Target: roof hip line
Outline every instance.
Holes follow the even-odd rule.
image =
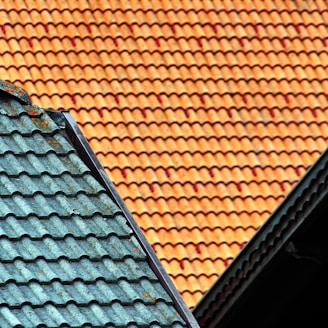
[[[183,300],[182,297],[176,288],[157,257],[154,251],[146,239],[138,225],[122,199],[118,193],[114,185],[107,175],[105,171],[86,140],[78,126],[68,111],[63,111],[62,113],[65,119],[67,134],[82,158],[100,184],[105,188],[109,195],[117,204],[121,209],[130,226],[133,230],[141,246],[146,253],[149,264],[154,272],[162,283],[164,288],[172,299],[176,307],[180,310],[180,314],[186,322],[190,328],[199,328],[199,325],[189,309]]]

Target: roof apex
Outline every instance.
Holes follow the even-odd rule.
[[[31,103],[29,95],[26,90],[16,85],[6,81],[2,80],[0,80],[0,91],[4,92],[9,94],[15,98],[21,103],[27,105],[31,105]]]

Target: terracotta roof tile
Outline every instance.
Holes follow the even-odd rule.
[[[47,108],[70,110],[133,214],[138,221],[189,306],[193,307],[239,250],[241,244],[248,240],[326,147],[328,135],[327,118],[327,27],[328,11],[325,1],[316,2],[260,0],[251,2],[233,1],[216,2],[208,1],[102,1],[92,4],[84,0],[54,1],[10,1],[0,4],[0,45],[2,52],[0,59],[0,76],[27,89],[33,101]]]

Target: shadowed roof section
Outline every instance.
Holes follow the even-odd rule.
[[[328,150],[326,150],[257,232],[220,277],[195,307],[193,312],[201,327],[212,328],[217,327],[230,328],[245,324],[252,327],[271,327],[297,325],[319,325],[326,316],[326,304],[324,300],[328,290],[327,274],[328,270],[328,249],[326,240],[327,218]]]
[[[17,86],[0,82],[0,90],[0,281],[0,327],[82,327],[86,326],[99,327],[199,327],[157,259],[152,249],[131,216],[85,140],[70,114],[46,110],[26,102],[28,97],[25,91]],[[91,159],[96,164],[92,168]],[[86,152],[81,152],[82,146]]]
[[[32,102],[48,108],[69,110],[88,140],[92,148],[188,305],[191,309],[215,281],[326,147],[328,134],[327,33],[328,8],[325,1],[282,1],[276,0],[232,1],[193,0],[185,1],[100,1],[75,0],[59,1],[8,0],[0,3],[0,77],[24,87],[30,95]]]

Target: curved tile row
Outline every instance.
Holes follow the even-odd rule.
[[[20,258],[14,259],[4,265],[1,261],[0,264],[1,269],[0,273],[2,284],[13,282],[20,284],[37,281],[43,284],[48,284],[57,281],[64,284],[72,283],[72,281],[82,281],[80,273],[84,272],[83,281],[87,283],[103,280],[107,276],[107,282],[122,280],[135,281],[147,279],[153,282],[156,278],[152,271],[146,269],[144,263],[130,257],[126,257],[123,261],[114,261],[108,255],[103,257],[101,261],[94,261],[90,258],[84,257],[79,261],[73,262],[61,257],[58,262],[46,261],[43,257],[39,257],[33,262],[24,261]],[[135,268],[135,270],[129,270],[129,266]],[[109,273],[108,268],[113,268]]]
[[[128,95],[120,94],[100,94],[93,96],[90,92],[84,93],[82,91],[72,94],[66,93],[62,95],[56,92],[51,94],[41,93],[31,93],[31,97],[34,102],[37,98],[37,102],[48,108],[73,110],[78,113],[80,108],[85,108],[87,104],[97,105],[98,108],[114,108],[120,106],[127,108],[130,106],[143,108],[146,103],[148,107],[157,107],[161,106],[163,109],[181,107],[181,104],[185,104],[186,108],[195,107],[195,108],[207,106],[211,108],[224,103],[226,104],[224,108],[228,117],[232,117],[232,112],[230,108],[236,108],[245,107],[245,104],[255,107],[270,108],[271,106],[275,108],[283,107],[298,108],[324,108],[327,101],[327,96],[323,91],[317,94],[311,93],[306,96],[301,93],[295,94],[278,92],[278,94],[268,93],[264,95],[260,93],[253,95],[241,93],[242,92],[220,94],[216,93],[211,95],[207,93],[201,94],[189,94],[185,93],[181,95],[176,93],[166,94],[155,94],[155,92],[147,96],[141,93],[137,95],[132,94]]]
[[[96,299],[101,299],[103,304],[111,304],[118,301],[116,295],[120,295],[120,303],[123,304],[142,302],[146,305],[158,302],[166,303],[166,295],[162,296],[158,287],[159,283],[155,282],[150,283],[144,279],[139,282],[128,282],[121,278],[118,283],[109,283],[99,279],[95,284],[89,284],[81,280],[77,280],[70,284],[63,284],[59,281],[55,281],[45,284],[36,281],[32,281],[27,284],[21,285],[11,281],[6,283],[6,287],[11,290],[11,294],[6,294],[6,297],[0,294],[0,306],[4,306],[8,305],[12,307],[21,307],[21,299],[26,299],[25,305],[30,305],[35,308],[43,306],[46,303],[58,306],[64,306],[68,303],[75,303],[79,305],[85,306]],[[131,293],[131,285],[135,293]],[[50,301],[49,295],[53,296]]]
[[[327,28],[324,21],[303,23],[288,22],[286,23],[279,22],[275,23],[271,22],[249,22],[245,16],[242,21],[230,22],[214,22],[204,21],[190,22],[186,20],[177,20],[170,22],[158,22],[154,21],[146,22],[142,19],[131,22],[121,21],[97,21],[90,14],[85,21],[74,22],[52,21],[43,22],[38,19],[34,21],[27,21],[24,25],[20,22],[14,21],[9,21],[1,25],[1,29],[3,36],[9,38],[16,35],[19,39],[23,33],[32,38],[38,38],[47,37],[52,38],[58,36],[62,38],[68,36],[74,37],[78,36],[82,38],[90,37],[94,38],[101,37],[108,37],[109,34],[121,37],[125,39],[129,37],[140,38],[147,38],[151,37],[160,38],[187,38],[196,37],[201,39],[216,36],[224,39],[228,34],[230,38],[234,36],[240,38],[259,38],[272,37],[293,39],[294,38],[307,38],[312,39],[326,36]]]
[[[147,28],[140,36],[133,33],[123,36],[115,24],[106,25],[104,31],[100,30],[98,25],[97,27],[98,35],[89,33],[82,35],[77,29],[73,31],[74,25],[64,26],[56,25],[53,33],[38,34],[33,26],[29,29],[29,33],[24,33],[24,25],[19,24],[12,27],[6,27],[6,32],[2,37],[8,42],[14,40],[19,43],[26,42],[32,48],[34,42],[43,44],[46,40],[56,44],[59,40],[62,45],[67,45],[66,41],[70,39],[70,44],[74,47],[91,40],[95,42],[100,41],[104,43],[109,42],[113,48],[125,44],[130,44],[131,39],[135,43],[135,47],[139,48],[144,42],[153,46],[147,48],[147,51],[151,51],[157,48],[163,48],[173,52],[180,49],[181,43],[185,43],[190,46],[190,50],[202,48],[209,50],[209,45],[213,43],[226,45],[230,43],[239,44],[238,49],[247,45],[247,43],[260,44],[259,48],[266,47],[270,52],[273,48],[276,52],[289,45],[299,45],[306,50],[309,43],[316,46],[310,50],[318,50],[324,48],[327,44],[326,31],[320,31],[316,30],[316,34],[311,36],[298,34],[293,36],[286,33],[283,35],[276,34],[279,32],[274,30],[275,25],[271,25],[273,32],[266,35],[251,34],[243,33],[239,35],[235,34],[233,29],[230,28],[230,34],[225,31],[221,35],[214,33],[204,35],[204,31],[199,24],[198,26],[201,32],[199,36],[190,28],[190,34],[186,33],[167,35],[162,33],[155,35],[149,31],[147,36]],[[188,47],[184,47],[182,51],[189,51]],[[225,52],[233,49],[226,47]],[[152,25],[144,25],[150,28]],[[126,47],[131,51],[132,47]],[[171,45],[168,48],[164,45]],[[57,28],[62,26],[62,30]]]
[[[118,157],[117,164],[112,167],[130,167],[130,165],[120,165],[121,163],[120,157],[128,159],[137,157],[139,162],[135,162],[132,167],[158,167],[158,163],[153,166],[153,161],[157,158],[162,158],[163,162],[159,166],[173,167],[175,166],[173,162],[177,163],[182,162],[189,163],[188,167],[193,166],[192,159],[203,156],[210,158],[215,158],[219,159],[223,156],[228,156],[228,164],[223,164],[222,166],[238,165],[238,159],[243,159],[244,164],[240,167],[249,166],[280,166],[279,159],[285,159],[287,164],[297,166],[297,159],[300,166],[309,166],[304,164],[308,158],[314,159],[325,149],[319,149],[307,150],[303,148],[299,149],[286,150],[282,149],[278,150],[272,149],[267,150],[262,148],[257,152],[255,148],[245,152],[243,149],[229,150],[222,152],[218,149],[213,150],[207,149],[204,150],[196,149],[192,151],[184,149],[182,151],[174,149],[175,150],[165,150],[159,151],[155,148],[152,148],[148,151],[147,147],[139,148],[137,151],[129,149],[126,151],[119,146],[125,143],[117,142],[114,149],[107,147],[101,151],[97,150],[96,153],[100,158],[116,156]],[[207,159],[200,159],[200,165],[206,165]],[[259,158],[254,162],[255,157]],[[220,163],[215,161],[211,163]],[[290,160],[286,158],[291,157]]]
[[[63,306],[57,307],[52,303],[48,302],[42,307],[33,307],[28,302],[19,307],[10,308],[4,305],[1,310],[2,315],[8,320],[8,324],[3,328],[18,327],[22,327],[22,323],[29,323],[35,327],[41,327],[45,325],[49,327],[65,327],[70,323],[78,327],[83,327],[96,325],[101,327],[105,326],[110,327],[115,327],[115,325],[119,325],[123,322],[125,327],[130,328],[135,327],[135,318],[146,318],[150,321],[152,318],[154,320],[150,326],[156,328],[159,326],[166,328],[173,327],[182,327],[178,318],[166,317],[169,311],[167,311],[168,305],[162,301],[156,302],[152,312],[143,302],[137,302],[126,306],[118,302],[111,304],[102,304],[96,301],[94,301],[80,306],[75,302],[71,302]],[[90,312],[90,307],[96,314],[97,322],[88,319],[88,315]],[[46,311],[47,315],[43,312]],[[128,317],[126,313],[129,313]]]
[[[204,105],[197,108],[177,106],[164,108],[158,106],[154,107],[147,106],[143,107],[135,106],[131,108],[125,107],[120,108],[116,106],[112,107],[100,107],[79,108],[77,112],[73,112],[72,115],[79,119],[79,125],[89,133],[89,139],[91,140],[95,138],[102,139],[104,130],[108,140],[118,130],[128,128],[132,126],[149,125],[156,124],[160,127],[177,123],[180,124],[189,124],[192,126],[196,124],[214,129],[232,128],[236,125],[241,125],[239,130],[243,130],[242,125],[247,124],[252,125],[262,124],[265,126],[269,124],[300,124],[305,121],[308,124],[316,124],[320,130],[326,123],[326,109],[321,107],[277,107],[279,106],[261,107],[246,106],[239,107],[233,106],[229,108],[225,107],[205,107]],[[107,126],[115,125],[110,135],[108,135]],[[97,129],[97,134],[95,135],[93,129]]]
[[[5,61],[8,67],[19,67],[23,66],[28,67],[27,65],[22,63],[15,65],[9,61],[9,55],[13,56],[32,55],[49,57],[58,56],[65,60],[67,66],[70,62],[69,59],[77,56],[77,54],[85,54],[88,58],[91,65],[101,62],[105,68],[108,61],[116,57],[118,61],[113,67],[123,65],[140,67],[142,62],[144,67],[151,66],[150,62],[158,62],[154,60],[149,61],[149,57],[161,55],[165,59],[165,63],[154,64],[156,66],[175,67],[181,67],[186,66],[185,56],[196,56],[205,61],[200,64],[205,65],[206,58],[210,57],[212,63],[219,62],[218,67],[226,66],[237,67],[250,67],[257,66],[260,68],[264,66],[273,67],[279,67],[279,60],[282,60],[281,67],[292,66],[301,67],[312,66],[317,67],[321,65],[325,66],[325,58],[327,54],[324,48],[320,51],[303,48],[302,44],[295,48],[271,49],[262,48],[261,44],[254,48],[246,48],[226,49],[219,46],[213,50],[211,46],[207,49],[203,49],[199,46],[191,51],[190,49],[159,49],[158,47],[151,49],[146,48],[140,49],[136,46],[129,48],[122,47],[120,48],[112,47],[112,44],[117,45],[116,39],[110,39],[111,44],[108,51],[104,45],[98,49],[93,48],[91,49],[80,47],[75,47],[73,39],[66,37],[65,44],[70,49],[62,49],[57,42],[53,45],[46,44],[44,49],[37,47],[36,49],[32,48],[33,40],[29,38],[24,39],[28,44],[24,43],[24,47],[20,49],[20,44],[18,43],[15,51],[11,51],[6,40],[0,40],[7,50],[3,53]],[[258,65],[254,64],[253,58],[260,58]],[[100,55],[100,57],[95,63],[95,58],[90,55]],[[193,63],[188,65],[197,66],[197,64]],[[323,38],[322,42],[324,46],[326,44]],[[243,59],[239,65],[238,59]],[[45,43],[48,40],[44,38]]]
[[[35,195],[38,193],[47,196],[62,194],[69,196],[80,193],[91,194],[102,192],[103,188],[91,178],[89,174],[85,174],[80,176],[75,176],[65,173],[59,176],[51,176],[48,172],[44,174],[35,176],[31,176],[25,173],[13,176],[9,176],[7,172],[0,172],[0,191],[1,197],[7,197],[16,193],[27,197]]]
[[[75,238],[70,235],[62,239],[54,239],[50,237],[42,239],[33,239],[28,236],[23,235],[20,239],[9,239],[8,236],[3,236],[0,240],[0,248],[3,254],[2,261],[6,262],[20,259],[26,261],[35,261],[38,257],[48,261],[56,261],[59,259],[64,258],[74,262],[86,257],[96,261],[100,258],[108,256],[109,253],[112,260],[120,260],[121,258],[132,257],[138,260],[145,259],[146,255],[138,248],[138,244],[134,237],[124,238],[120,238],[116,235],[109,235],[106,239],[98,238],[99,247],[96,250],[94,246],[97,239],[94,235],[83,239]]]
[[[261,62],[253,63],[248,63],[244,61],[240,63],[228,63],[226,56],[217,64],[214,59],[209,64],[206,60],[208,53],[194,52],[198,61],[189,63],[183,62],[168,65],[164,63],[132,61],[126,62],[121,62],[127,50],[118,51],[114,51],[103,55],[113,56],[115,63],[111,64],[105,64],[93,61],[88,57],[98,53],[93,49],[87,51],[85,50],[78,53],[72,52],[67,53],[62,51],[58,52],[50,51],[46,53],[39,51],[33,52],[29,50],[22,54],[20,50],[11,52],[12,57],[19,56],[23,56],[26,61],[17,62],[6,65],[0,64],[1,69],[7,69],[15,71],[17,75],[11,82],[21,84],[22,82],[29,83],[39,83],[44,84],[51,81],[55,83],[62,81],[98,81],[99,83],[103,81],[140,81],[149,80],[153,81],[180,80],[190,79],[195,81],[218,80],[226,79],[227,80],[240,81],[245,80],[245,76],[252,72],[254,73],[246,80],[267,81],[275,80],[279,82],[284,80],[289,81],[297,80],[301,81],[306,80],[310,82],[319,81],[324,81],[325,73],[327,69],[324,60],[314,63],[299,61],[292,64],[288,62],[285,52],[277,53],[278,57],[281,54],[283,63],[272,62],[267,58],[263,58]],[[47,60],[47,56],[54,56],[62,57],[64,61],[60,64],[55,62],[50,68],[48,64],[40,63]],[[27,75],[24,80],[17,78],[22,69],[33,71],[33,77]],[[144,74],[147,70],[159,72],[160,74],[148,77]],[[87,58],[84,64],[77,61],[79,53]],[[114,74],[106,75],[102,72],[114,73],[120,71],[121,73],[119,78]],[[206,72],[206,77],[202,77],[198,73],[202,71]],[[55,75],[53,71],[59,71],[62,70],[62,75]],[[127,55],[139,55],[139,52],[133,51]],[[88,72],[96,74],[89,76]],[[38,71],[44,74],[38,75]],[[280,72],[279,75],[274,72]],[[149,52],[152,56],[154,53]]]
[[[204,184],[213,183],[223,183],[225,184],[241,182],[246,184],[251,183],[283,183],[289,181],[297,181],[305,172],[308,168],[300,165],[295,166],[291,165],[274,167],[248,166],[244,167],[236,165],[235,167],[220,167],[215,164],[211,166],[191,166],[187,167],[183,165],[166,167],[162,166],[153,167],[149,166],[143,167],[126,167],[120,168],[116,166],[110,169],[110,176],[119,188],[122,183],[128,186],[135,183],[144,183],[138,177],[144,176],[144,180],[161,185],[165,183],[179,183],[184,184],[191,181],[190,176],[192,176],[194,181]]]
[[[254,198],[250,197],[245,198],[239,197],[234,197],[234,199],[228,196],[222,199],[218,197],[209,200],[205,195],[202,199],[192,198],[190,199],[186,197],[181,199],[177,199],[170,197],[166,199],[162,197],[156,200],[150,197],[145,200],[138,198],[134,200],[127,198],[125,200],[126,204],[133,214],[139,214],[137,215],[147,214],[151,217],[154,213],[165,214],[170,213],[173,215],[176,213],[201,213],[213,211],[215,213],[221,212],[222,213],[232,213],[236,212],[238,213],[244,211],[248,213],[254,212],[254,208],[260,208],[270,212],[284,199],[283,195],[277,197],[273,196],[265,198],[259,196]]]
[[[207,227],[202,229],[192,228],[192,229],[179,226],[174,227],[171,229],[166,229],[164,228],[156,230],[152,228],[148,229],[147,232],[153,242],[152,245],[156,247],[157,253],[159,255],[160,250],[166,254],[167,259],[174,257],[179,258],[184,257],[189,258],[188,254],[198,254],[199,258],[213,256],[218,257],[220,252],[215,253],[215,250],[226,245],[231,246],[236,243],[241,247],[246,243],[258,228],[253,226],[243,227],[239,225],[238,227],[234,228],[231,227],[221,228],[217,226],[213,227]],[[174,238],[181,236],[176,242],[173,242]],[[212,247],[212,252],[207,250]],[[176,246],[176,253],[173,250]]]
[[[269,79],[264,76],[251,76],[245,82],[245,77],[241,70],[239,73],[232,69],[226,70],[221,70],[217,67],[208,67],[207,77],[206,79],[199,76],[204,66],[193,66],[194,73],[186,72],[182,78],[178,69],[175,71],[168,69],[161,71],[163,76],[152,78],[148,77],[140,78],[137,75],[138,66],[132,66],[127,70],[129,75],[133,69],[132,78],[127,75],[120,78],[109,78],[104,75],[89,77],[91,78],[80,78],[78,77],[83,71],[81,66],[71,67],[67,65],[63,66],[58,65],[57,69],[61,69],[65,76],[60,76],[55,79],[49,78],[49,80],[42,78],[42,74],[34,79],[28,75],[24,81],[24,85],[38,89],[38,86],[49,88],[54,85],[59,90],[64,90],[64,85],[80,90],[83,88],[88,88],[96,94],[99,94],[99,89],[104,89],[115,90],[115,86],[122,85],[127,87],[128,91],[123,93],[127,95],[132,94],[137,94],[143,88],[152,86],[154,90],[160,90],[160,86],[165,84],[171,82],[173,87],[178,91],[182,84],[186,84],[186,90],[191,93],[189,85],[201,86],[210,93],[218,90],[212,86],[218,87],[223,83],[229,83],[225,90],[230,86],[235,84],[237,86],[242,85],[249,86],[253,91],[244,92],[254,94],[261,93],[266,94],[270,86],[277,90],[281,90],[288,85],[291,85],[292,94],[297,94],[299,89],[310,90],[310,93],[319,89],[326,90],[326,81],[323,77],[315,77],[308,79],[304,76],[296,76],[295,71],[293,76],[275,76],[273,73]],[[48,68],[47,66],[39,67],[34,64],[28,68],[31,72]],[[152,69],[152,66],[140,65],[144,69]],[[15,67],[9,68],[15,70],[20,71]],[[274,72],[275,66],[270,68]],[[321,70],[326,67],[320,66]],[[91,65],[88,69],[92,70]],[[24,66],[19,69],[23,70]],[[17,79],[15,82],[20,83]]]
[[[116,184],[126,199],[130,199],[134,201],[140,198],[146,201],[149,197],[155,200],[162,198],[166,200],[172,198],[181,199],[186,198],[190,200],[193,199],[202,199],[205,195],[210,201],[217,197],[223,199],[227,197],[234,199],[237,197],[245,198],[250,197],[256,198],[260,196],[265,199],[273,195],[280,197],[281,195],[285,195],[286,190],[290,190],[292,186],[294,186],[298,180],[292,181],[287,180],[283,181],[276,181],[269,183],[265,181],[261,183],[257,182],[251,182],[235,181],[228,183],[220,182],[209,182],[205,184],[198,181],[188,181],[182,184],[181,182],[164,182],[162,185],[157,182],[141,182],[140,184],[134,183],[127,185],[123,183]]]
[[[239,245],[235,244],[231,248],[227,246],[226,247],[227,252],[232,255],[213,262],[211,259],[206,259],[203,261],[196,259],[189,261],[185,260],[183,261],[177,260],[173,260],[169,262],[164,259],[161,260],[165,269],[170,273],[174,279],[177,272],[182,272],[184,276],[194,275],[197,276],[202,276],[206,271],[206,276],[219,275],[217,274],[223,272],[226,267],[230,262],[240,251]]]
[[[283,51],[287,55],[299,55],[300,49],[306,55],[312,55],[318,58],[325,55],[327,46],[327,39],[324,37],[318,37],[311,40],[307,38],[303,41],[298,38],[293,39],[281,38],[263,38],[263,41],[255,37],[251,39],[245,37],[221,38],[215,37],[207,38],[192,38],[188,39],[184,38],[177,39],[173,38],[166,40],[162,38],[151,38],[147,39],[143,38],[136,39],[132,37],[128,40],[118,37],[99,38],[99,42],[95,42],[92,37],[87,37],[83,39],[77,36],[72,37],[68,36],[60,38],[56,36],[51,39],[47,37],[40,39],[33,37],[21,37],[19,40],[15,35],[7,40],[3,40],[1,44],[17,43],[19,48],[33,51],[52,52],[82,52],[96,44],[96,51],[103,51],[107,48],[107,52],[126,50],[127,55],[135,50],[141,56],[149,57],[150,52],[161,53],[169,64],[173,64],[173,60],[181,62],[183,58],[181,52],[191,55],[198,52],[215,54],[211,49],[216,48],[222,54],[237,56],[254,56],[254,54],[275,54]],[[7,44],[6,49],[6,53],[10,53],[10,49]],[[144,50],[145,48],[150,50]]]
[[[101,239],[107,238],[110,235],[115,235],[119,237],[126,238],[131,236],[131,229],[125,224],[120,224],[126,221],[122,215],[113,213],[113,216],[97,215],[87,218],[76,215],[69,217],[61,217],[55,214],[42,218],[38,217],[33,214],[23,218],[17,217],[11,214],[8,214],[1,218],[0,238],[9,238],[10,240],[21,239],[24,237],[29,237],[32,239],[41,239],[52,236],[55,239],[63,239],[69,237],[78,238],[87,237],[93,237],[96,235]]]
[[[237,241],[233,244],[222,244],[218,245],[214,244],[202,249],[207,252],[207,254],[189,250],[179,245],[170,247],[166,245],[162,247],[155,247],[157,255],[162,262],[167,262],[170,266],[172,265],[178,264],[181,271],[185,274],[189,274],[192,272],[195,276],[200,275],[197,271],[191,271],[194,265],[197,265],[193,262],[198,262],[202,264],[208,261],[213,263],[220,262],[226,267],[230,262],[238,253],[245,243],[239,244]],[[215,268],[213,268],[212,271],[207,271],[207,275],[210,272],[215,275]],[[174,273],[179,271],[171,271],[169,270],[169,274],[172,274],[174,278]],[[171,256],[172,251],[177,252],[176,256]],[[225,254],[224,259],[217,254]],[[188,272],[188,266],[192,267],[190,268]],[[248,234],[252,236],[254,234]]]
[[[267,210],[263,212],[251,211],[247,211],[245,210],[237,212],[238,211],[231,212],[222,210],[221,212],[212,210],[204,211],[206,210],[192,212],[187,210],[183,212],[163,213],[158,212],[153,213],[150,221],[150,216],[148,213],[138,214],[138,221],[145,232],[151,230],[158,231],[162,229],[169,231],[173,229],[184,229],[188,231],[192,231],[195,229],[202,231],[205,229],[219,229],[223,231],[233,231],[237,229],[257,229],[269,215],[269,211]]]
[[[103,65],[108,65],[108,61],[114,61],[120,63],[144,63],[145,67],[151,62],[156,62],[159,55],[167,66],[175,65],[179,66],[186,62],[186,58],[191,62],[197,62],[199,57],[200,63],[205,62],[210,59],[212,63],[217,61],[223,64],[230,64],[235,65],[239,62],[247,63],[254,66],[254,62],[264,62],[260,65],[267,65],[276,66],[281,61],[285,66],[287,62],[291,67],[300,63],[304,66],[309,65],[324,65],[327,58],[327,53],[324,39],[315,43],[320,49],[313,50],[314,45],[310,42],[305,49],[302,43],[290,44],[283,46],[283,42],[275,41],[275,48],[271,48],[269,40],[265,49],[262,44],[252,44],[248,43],[244,48],[240,46],[240,40],[235,39],[232,43],[212,40],[215,44],[210,44],[206,43],[206,47],[200,47],[196,40],[192,43],[183,42],[183,48],[171,49],[159,48],[156,44],[152,47],[145,42],[135,45],[132,39],[130,43],[121,42],[116,46],[117,39],[106,39],[105,42],[99,42],[98,48],[93,47],[90,51],[85,51],[93,45],[92,38],[87,42],[79,42],[71,38],[65,38],[62,43],[60,39],[51,42],[47,39],[43,39],[43,43],[27,38],[19,42],[13,39],[12,42],[17,43],[16,49],[25,49],[12,52],[8,46],[11,42],[2,39],[0,43],[4,50],[3,57],[3,61],[6,67],[13,65],[13,55],[20,58],[17,58],[18,65],[22,65],[20,59],[23,53],[26,57],[29,54],[41,54],[45,57],[51,58],[62,57],[66,63],[70,63],[69,58],[74,57],[76,53],[81,55],[85,53],[88,54],[89,62],[95,63],[94,53],[97,57],[100,55],[100,59]],[[187,46],[191,47],[186,51]],[[218,49],[213,52],[213,48]],[[126,48],[128,44],[130,48]],[[129,44],[132,43],[133,47]]]
[[[174,78],[168,77],[164,79],[152,79],[148,78],[144,79],[124,77],[120,79],[106,79],[104,75],[100,81],[95,80],[91,81],[82,80],[78,81],[68,81],[62,80],[55,83],[59,91],[64,88],[59,84],[66,84],[69,90],[81,90],[84,88],[90,90],[95,96],[103,90],[108,90],[109,93],[127,96],[131,94],[137,96],[142,93],[148,96],[153,93],[171,95],[166,91],[168,82],[170,82],[170,91],[175,90],[175,93],[182,95],[186,93],[191,95],[195,94],[207,94],[211,95],[217,93],[222,95],[234,91],[241,93],[243,89],[243,94],[253,96],[260,94],[264,96],[269,93],[282,94],[288,93],[296,96],[301,92],[306,96],[316,92],[328,93],[327,81],[319,78],[311,80],[293,77],[289,78],[285,78],[272,76],[271,80],[261,77],[257,78],[253,77],[245,81],[244,77],[235,78],[224,76],[217,72],[213,69],[212,74],[208,73],[208,78],[204,79],[185,76],[184,78]],[[200,70],[193,75],[197,76],[202,71]],[[47,88],[47,82],[41,82]],[[144,90],[153,90],[148,92]],[[52,80],[50,84],[54,84]],[[37,83],[37,80],[32,83]]]
[[[295,166],[308,167],[314,163],[324,149],[310,150],[303,149],[299,150],[283,151],[277,152],[274,150],[257,152],[253,150],[246,153],[241,150],[236,152],[230,150],[225,153],[219,151],[215,152],[195,150],[192,153],[187,151],[182,153],[177,150],[170,152],[167,151],[159,152],[155,150],[148,152],[145,150],[138,152],[132,151],[128,153],[121,149],[116,152],[96,152],[96,154],[110,174],[111,164],[113,168],[140,167],[152,167],[156,168],[159,166],[171,167],[180,166],[192,167],[197,163],[201,166],[206,166],[210,163],[215,163],[220,167],[232,167],[236,166],[245,167],[280,167],[282,164]]]
[[[109,132],[114,128],[110,126],[105,128],[108,132],[101,134],[98,127],[94,129],[98,134],[90,134],[89,143],[100,152],[94,144],[98,143],[103,147],[111,152],[119,152],[117,145],[119,144],[124,147],[125,153],[144,151],[143,149],[151,150],[156,149],[160,152],[164,149],[171,153],[177,148],[171,145],[177,143],[180,153],[184,153],[189,149],[194,149],[193,145],[196,143],[207,146],[203,151],[210,151],[214,153],[219,150],[225,153],[231,150],[233,144],[234,153],[241,151],[248,153],[255,149],[259,151],[269,152],[273,149],[278,153],[282,151],[298,151],[304,149],[304,144],[315,143],[317,148],[321,149],[327,138],[318,132],[313,133],[320,125],[323,130],[328,130],[328,124],[326,121],[319,124],[315,122],[308,123],[305,121],[287,123],[283,122],[254,123],[246,122],[243,124],[240,122],[225,125],[213,124],[193,124],[185,122],[179,124],[172,122],[148,125],[122,125],[116,129],[119,133],[111,135]],[[255,133],[255,129],[263,133]],[[286,149],[284,145],[292,145]],[[240,133],[236,137],[236,130]]]
[[[41,89],[51,90],[54,86],[58,92],[63,96],[77,94],[81,93],[81,90],[85,90],[85,95],[90,94],[95,97],[102,94],[126,97],[133,96],[138,97],[142,95],[149,97],[152,95],[170,97],[173,93],[180,96],[189,95],[207,95],[212,96],[216,94],[223,95],[234,93],[251,97],[273,95],[273,96],[284,95],[289,95],[296,97],[301,94],[306,97],[317,94],[327,94],[328,88],[326,80],[316,79],[310,80],[291,78],[275,78],[274,76],[269,80],[262,78],[251,78],[246,81],[244,77],[234,78],[218,76],[213,71],[213,77],[208,74],[208,79],[204,79],[189,77],[181,78],[151,79],[149,78],[141,80],[137,78],[133,79],[126,78],[110,80],[103,75],[100,80],[94,79],[90,81],[85,80],[75,81],[71,80],[67,81],[63,78],[57,82],[36,80],[32,82],[26,80],[23,84],[28,86],[32,93],[40,89],[40,95],[42,95]],[[195,73],[200,75],[201,71]]]
[[[252,7],[245,7],[245,5],[231,0],[223,3],[218,3],[215,7],[212,1],[185,1],[182,3],[178,1],[161,4],[153,0],[147,5],[141,2],[123,3],[117,2],[109,3],[106,1],[99,1],[98,6],[91,9],[94,14],[100,13],[102,15],[106,15],[106,13],[123,13],[127,18],[137,17],[141,14],[143,15],[163,13],[170,14],[181,14],[184,18],[190,13],[189,21],[193,22],[193,18],[192,14],[205,14],[211,18],[211,13],[218,14],[223,14],[228,16],[232,14],[242,14],[242,13],[259,15],[264,14],[274,14],[283,15],[287,9],[290,15],[286,16],[285,20],[291,19],[298,14],[315,14],[319,16],[318,11],[323,14],[326,10],[325,1],[313,3],[301,4],[282,1],[263,1],[259,0],[255,1]],[[59,4],[53,3],[45,5],[44,3],[32,4],[28,6],[21,6],[19,1],[14,0],[14,6],[7,9],[10,16],[21,15],[32,12],[33,13],[54,12],[62,14],[64,18],[68,17],[71,22],[72,19],[71,15],[77,11],[83,13],[91,11],[90,5],[83,1],[67,1]],[[278,21],[273,19],[263,21]],[[231,19],[226,20],[231,22]]]

